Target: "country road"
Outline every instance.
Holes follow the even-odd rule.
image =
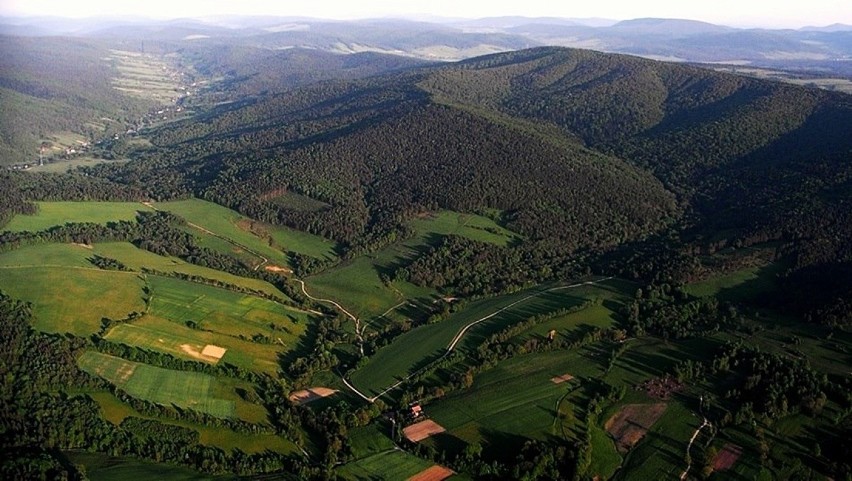
[[[514,306],[530,299],[541,295],[548,292],[579,287],[587,285],[594,285],[612,279],[614,275],[594,281],[590,281],[546,289],[527,296],[501,308],[479,319],[471,322],[462,327],[450,342],[443,355],[429,365],[439,362],[451,354],[460,340],[461,340],[471,327],[488,320]],[[361,397],[372,402],[399,386],[428,368],[428,365],[419,370],[401,379],[376,395],[372,397],[367,397],[344,379],[345,384],[352,390]]]

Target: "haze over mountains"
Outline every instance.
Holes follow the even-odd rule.
[[[242,45],[276,49],[297,47],[312,48],[338,52],[379,51],[439,60],[455,60],[482,54],[545,45],[567,46],[633,54],[680,61],[717,62],[749,62],[760,65],[777,65],[777,61],[816,62],[837,62],[834,68],[846,72],[852,55],[852,26],[838,24],[822,27],[808,27],[796,30],[750,29],[734,28],[690,20],[647,18],[615,22],[603,19],[581,19],[500,17],[469,20],[449,19],[426,21],[391,19],[370,19],[344,22],[305,18],[270,17],[209,17],[202,20],[184,19],[157,21],[138,19],[66,19],[46,18],[4,18],[0,27],[3,33],[17,35],[66,35],[102,38],[147,38],[161,41],[234,42]]]

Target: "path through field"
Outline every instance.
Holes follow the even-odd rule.
[[[556,287],[540,291],[513,302],[481,318],[471,322],[461,328],[448,345],[443,355],[432,363],[411,374],[401,379],[376,395],[372,397],[367,397],[353,386],[345,379],[343,379],[344,383],[354,392],[371,403],[385,394],[399,386],[426,369],[433,364],[439,362],[451,354],[460,340],[461,340],[471,327],[488,320],[510,308],[528,300],[549,292],[597,284],[612,279],[614,275],[594,281],[590,281],[563,286]]]
[[[679,479],[682,481],[685,480],[691,467],[692,463],[691,457],[689,455],[690,450],[693,443],[703,428],[710,425],[709,421],[705,418],[703,418],[703,422],[696,430],[693,434],[689,442],[686,450],[688,462],[686,469],[682,473]]]

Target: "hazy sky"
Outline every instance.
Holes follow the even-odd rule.
[[[839,23],[852,24],[852,0],[692,0],[599,0],[569,1],[547,0],[433,0],[421,1],[385,0],[144,0],[0,0],[0,13],[7,15],[50,15],[80,17],[103,15],[134,15],[158,18],[195,17],[226,14],[301,16],[341,19],[389,16],[431,15],[453,17],[476,17],[512,15],[574,17],[599,17],[615,19],[646,17],[686,18],[736,26],[793,27]]]

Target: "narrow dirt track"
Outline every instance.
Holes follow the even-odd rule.
[[[439,362],[452,353],[458,343],[464,336],[470,328],[493,317],[510,308],[518,304],[548,292],[579,287],[581,286],[598,284],[613,278],[614,275],[594,281],[590,281],[547,289],[527,296],[497,310],[477,320],[473,321],[462,327],[448,345],[444,354],[434,362]],[[377,399],[399,386],[430,366],[427,366],[401,379],[376,395],[372,397],[367,397],[344,379],[345,384],[358,395],[372,403]]]

